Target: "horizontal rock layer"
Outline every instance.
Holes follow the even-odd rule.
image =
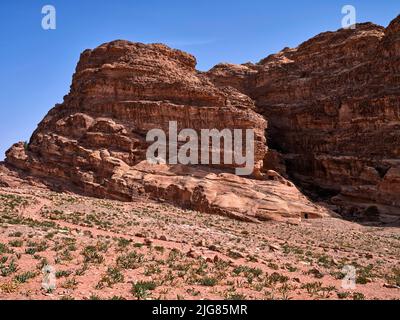
[[[266,117],[269,123],[268,135],[269,145],[282,153],[290,175],[309,189],[314,190],[314,196],[330,195],[338,210],[344,213],[358,213],[374,205],[383,213],[400,216],[400,15],[386,29],[370,23],[358,24],[355,30],[343,30],[323,33],[293,49],[287,48],[262,60],[257,64],[234,65],[222,64],[215,67],[206,74],[218,86],[230,85],[254,99],[258,112]]]
[[[115,41],[83,52],[74,74],[70,92],[61,104],[52,109],[39,125],[28,145],[16,144],[7,153],[6,163],[30,175],[75,188],[89,195],[119,199],[129,201],[139,196],[148,195],[204,212],[227,215],[243,220],[255,221],[259,220],[308,217],[312,218],[327,215],[329,211],[307,200],[294,185],[273,171],[265,169],[263,162],[267,151],[265,135],[266,120],[256,112],[253,100],[231,87],[216,86],[206,75],[195,70],[196,59],[188,54],[159,44],[147,45],[122,41]],[[150,129],[162,129],[167,133],[169,121],[176,121],[180,130],[186,128],[195,129],[198,133],[202,129],[255,129],[255,167],[253,179],[237,177],[229,173],[238,165],[204,167],[172,165],[152,165],[146,162],[146,151],[149,145],[144,138]]]

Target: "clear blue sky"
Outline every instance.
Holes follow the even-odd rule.
[[[146,43],[161,42],[194,54],[198,61],[198,69],[205,70],[220,62],[243,63],[249,61],[256,61],[287,46],[293,47],[321,32],[341,28],[341,8],[348,3],[357,7],[357,22],[371,21],[385,26],[400,13],[400,0],[283,0],[279,1],[259,0],[124,0],[62,0],[39,1],[35,0],[0,0],[0,38],[1,42],[0,59],[0,160],[4,158],[4,152],[15,142],[27,140],[45,114],[68,93],[71,80],[79,55],[85,48],[93,48],[105,42],[117,39],[124,39]],[[57,29],[45,31],[41,27],[41,8],[47,4],[54,5],[57,11]]]

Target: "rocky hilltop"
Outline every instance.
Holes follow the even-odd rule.
[[[354,215],[366,213],[396,215],[400,213],[400,28],[400,15],[386,28],[369,23],[358,24],[355,30],[341,30],[323,33],[293,49],[287,48],[254,64],[236,65],[222,64],[215,67],[207,73],[215,84],[222,87],[230,85],[254,99],[257,109],[269,122],[268,138],[270,147],[277,149],[282,155],[289,174],[316,198],[328,200],[336,205],[336,210],[345,214]]]
[[[304,187],[315,199],[327,201],[333,210],[346,214],[399,217],[400,196],[400,20],[399,16],[386,29],[370,23],[356,25],[356,29],[323,33],[293,49],[287,48],[254,64],[237,65],[221,64],[205,73],[197,71],[195,57],[160,44],[147,45],[125,41],[114,41],[82,53],[73,78],[70,92],[61,104],[52,109],[39,125],[28,144],[17,143],[7,152],[6,165],[1,170],[0,183],[10,185],[20,178],[39,179],[51,186],[59,186],[94,196],[130,201],[142,196],[149,196],[202,212],[224,215],[248,221],[292,219],[322,217],[334,213],[321,204],[311,202],[287,178],[292,178]],[[232,167],[165,165],[146,162],[146,133],[154,128],[167,130],[169,121],[177,121],[179,129],[255,129],[255,169],[252,176],[246,178],[233,175]]]
[[[28,144],[18,143],[7,152],[6,163],[30,176],[38,177],[50,185],[59,185],[63,189],[76,190],[85,194],[99,197],[130,201],[146,195],[198,211],[224,215],[248,221],[289,218],[297,219],[301,216],[318,217],[326,215],[327,210],[307,200],[292,183],[273,171],[263,171],[263,161],[267,151],[265,133],[267,121],[255,111],[255,105],[250,98],[231,87],[222,88],[215,85],[205,75],[195,70],[196,61],[194,57],[186,53],[158,44],[147,45],[125,41],[114,41],[82,53],[73,78],[70,92],[61,104],[52,109],[39,125]],[[146,162],[146,151],[150,144],[146,142],[146,133],[152,129],[162,129],[168,133],[169,121],[176,121],[179,129],[190,128],[199,131],[203,129],[255,129],[255,167],[252,180],[233,175],[232,168],[157,164]]]

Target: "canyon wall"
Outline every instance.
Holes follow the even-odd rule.
[[[398,217],[400,212],[400,15],[386,28],[369,23],[358,24],[355,29],[323,33],[294,48],[287,48],[262,60],[256,64],[249,63],[241,65],[219,64],[206,73],[195,70],[196,60],[192,55],[157,44],[148,45],[117,40],[83,52],[74,74],[70,91],[62,103],[53,108],[39,125],[28,144],[17,143],[7,152],[6,165],[22,173],[45,180],[50,184],[71,188],[90,195],[131,201],[140,196],[150,196],[203,212],[222,214],[249,221],[322,217],[333,213],[330,209],[345,215]],[[238,177],[232,173],[237,164],[225,166],[191,166],[148,163],[146,159],[146,133],[153,128],[168,131],[170,121],[177,121],[178,129],[191,128],[199,132],[203,129],[255,129],[255,167],[251,177]],[[289,177],[302,186],[315,202],[311,202],[289,181]]]
[[[32,176],[91,195],[131,201],[140,196],[150,196],[199,211],[226,215],[243,220],[255,221],[282,218],[319,217],[327,214],[327,210],[312,203],[298,191],[296,187],[274,171],[263,171],[263,161],[267,151],[265,133],[267,121],[255,111],[254,102],[247,96],[232,87],[218,87],[204,74],[195,70],[196,60],[192,55],[158,44],[147,45],[125,41],[114,41],[82,53],[73,78],[70,93],[64,98],[64,102],[51,110],[39,125],[28,144],[18,143],[7,152],[6,164]],[[146,161],[146,151],[150,144],[146,140],[146,133],[152,129],[161,129],[168,133],[169,121],[177,121],[178,130],[189,128],[198,132],[202,129],[254,129],[255,168],[251,179],[235,176],[231,170],[238,165],[222,166],[195,166],[152,164]]]
[[[323,33],[293,49],[287,48],[262,60],[256,64],[235,65],[221,64],[210,70],[207,75],[218,86],[230,85],[254,99],[257,109],[269,122],[268,134],[269,146],[282,154],[289,174],[316,198],[327,200],[336,205],[336,211],[350,215],[378,210],[381,214],[400,215],[400,15],[385,28],[370,23],[358,24],[355,30],[341,30]]]

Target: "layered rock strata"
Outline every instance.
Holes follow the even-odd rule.
[[[370,23],[358,24],[355,30],[341,30],[323,33],[293,49],[287,48],[254,64],[236,65],[222,64],[215,67],[206,74],[218,86],[231,86],[254,99],[257,109],[269,122],[268,134],[269,146],[282,153],[289,175],[313,193],[315,197],[329,200],[337,206],[337,211],[349,214],[361,214],[366,211],[377,210],[382,214],[400,216],[400,15],[385,28]]]
[[[130,201],[139,196],[148,195],[199,211],[227,215],[243,220],[254,221],[272,219],[311,217],[320,217],[328,214],[328,210],[312,203],[303,196],[294,185],[275,172],[264,168],[263,163],[267,150],[265,136],[266,120],[254,111],[255,107],[251,99],[233,87],[216,85],[204,74],[195,70],[196,61],[193,56],[160,44],[147,45],[125,41],[114,41],[82,53],[73,78],[70,93],[64,98],[64,102],[51,110],[39,125],[28,144],[18,143],[7,152],[6,163],[30,175],[77,189],[89,195]],[[178,130],[189,128],[199,132],[203,129],[253,129],[255,134],[255,167],[253,178],[236,177],[231,171],[237,165],[223,166],[207,166],[155,165],[146,161],[146,151],[149,146],[145,136],[151,129],[161,129],[168,134],[170,121],[177,122]]]

